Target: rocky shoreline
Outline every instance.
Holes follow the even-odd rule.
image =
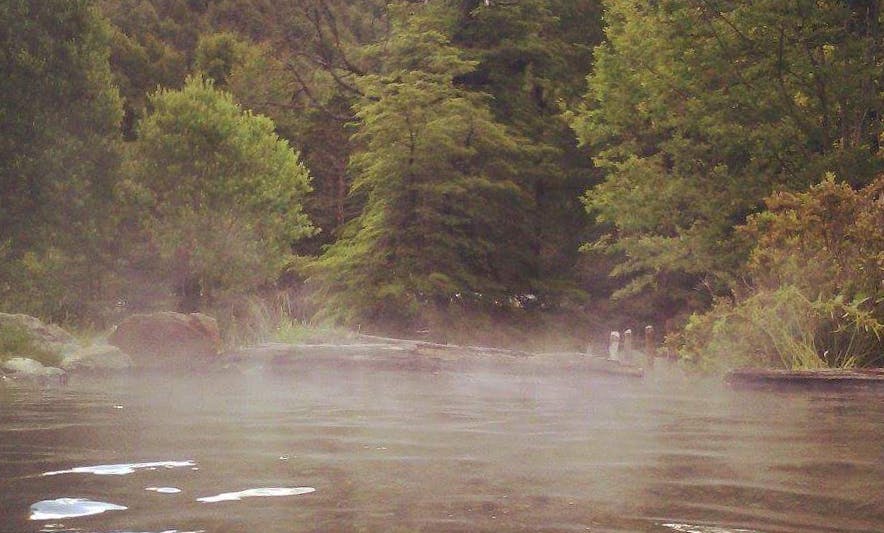
[[[159,312],[131,315],[106,338],[83,347],[72,334],[55,325],[46,324],[34,317],[0,313],[0,332],[18,342],[10,344],[8,337],[0,347],[0,381],[65,382],[69,374],[115,374],[123,372],[163,371],[176,372],[186,371],[199,373],[268,371],[293,372],[319,366],[362,367],[370,369],[432,372],[479,370],[520,373],[550,373],[559,372],[601,374],[626,378],[643,378],[645,370],[632,362],[641,360],[638,352],[627,354],[625,362],[598,355],[575,352],[532,353],[491,347],[465,346],[357,334],[328,343],[289,343],[269,342],[226,351],[221,351],[221,339],[216,320],[205,315]],[[884,369],[831,369],[808,371],[794,371],[763,369],[739,369],[726,374],[724,382],[733,387],[753,388],[884,387]]]
[[[473,369],[488,369],[517,372],[587,372],[641,379],[643,371],[640,367],[601,357],[575,352],[535,353],[487,347],[449,345],[414,340],[358,335],[332,343],[265,343],[222,352],[216,321],[204,315],[163,312],[128,317],[107,339],[82,347],[74,337],[57,326],[44,324],[34,317],[0,314],[0,324],[10,324],[29,335],[29,350],[42,355],[42,362],[25,350],[0,359],[0,376],[6,380],[66,381],[68,373],[104,374],[132,371],[188,371],[199,372],[271,370],[280,371],[300,369],[309,366],[365,367],[375,369],[422,371],[453,371]]]
[[[638,352],[624,354],[627,363],[598,355],[575,352],[536,353],[479,346],[464,346],[359,334],[347,335],[330,342],[291,343],[269,342],[223,351],[217,321],[207,315],[158,312],[132,315],[121,322],[108,337],[83,345],[72,335],[58,326],[45,323],[31,316],[0,313],[0,382],[27,381],[43,384],[65,382],[71,374],[103,375],[150,371],[203,373],[271,371],[277,373],[294,373],[314,367],[359,368],[424,372],[490,370],[497,372],[601,374],[626,378],[642,378],[646,371],[635,362],[643,360]],[[884,387],[884,369],[832,369],[808,371],[761,369],[739,369],[726,374],[725,382],[732,387],[751,388]]]
[[[550,373],[561,372],[601,374],[626,378],[643,378],[645,371],[637,362],[643,360],[638,352],[624,354],[625,362],[598,355],[575,352],[536,353],[479,346],[464,346],[359,334],[346,335],[331,342],[291,343],[269,342],[223,351],[217,321],[207,315],[158,312],[131,315],[120,323],[106,339],[97,339],[85,346],[61,327],[43,322],[31,316],[0,313],[0,381],[65,382],[71,374],[99,375],[151,371],[207,373],[268,371],[286,373],[322,366],[429,372],[479,370],[520,373]],[[884,369],[833,369],[798,371],[767,369],[740,369],[729,372],[723,380],[730,386],[740,388],[884,387]]]
[[[498,371],[529,372],[584,372],[605,374],[640,379],[644,373],[640,367],[592,355],[574,352],[535,353],[486,347],[451,345],[412,340],[359,335],[347,344],[328,343],[308,344],[266,343],[240,349],[224,355],[225,364],[236,366],[258,366],[279,369],[292,369],[320,365],[349,366],[361,366],[379,369],[424,371],[448,371],[490,369]]]

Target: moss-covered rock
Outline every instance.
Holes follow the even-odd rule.
[[[0,361],[16,357],[22,357],[34,360],[47,365],[54,366],[58,364],[63,356],[76,350],[80,347],[76,339],[69,333],[57,325],[47,324],[36,318],[28,315],[0,313]]]

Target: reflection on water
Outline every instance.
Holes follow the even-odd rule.
[[[118,505],[79,498],[60,498],[52,500],[44,500],[33,504],[30,508],[30,520],[52,520],[88,516],[116,510],[126,510],[126,507]]]
[[[173,494],[182,493],[181,489],[173,487],[148,487],[144,490],[165,494]]]
[[[686,524],[663,524],[663,526],[679,532],[690,533],[756,533],[751,530],[741,529],[730,529],[712,526],[701,526]]]
[[[138,469],[147,469],[154,470],[161,467],[166,468],[172,468],[190,466],[194,466],[194,462],[189,460],[187,461],[168,461],[137,463],[118,464],[77,467],[71,469],[46,472],[41,475],[46,476],[51,476],[70,473],[88,473],[98,475],[124,475],[133,473]]]
[[[275,497],[300,495],[315,492],[315,488],[309,487],[297,487],[295,488],[262,488],[248,489],[240,491],[224,493],[214,496],[197,498],[197,501],[208,503],[214,503],[230,501],[237,501],[243,498],[256,497]]]
[[[791,392],[731,391],[716,383],[694,383],[657,374],[642,381],[583,375],[524,375],[500,372],[431,373],[301,368],[288,373],[178,378],[143,376],[105,380],[72,379],[67,387],[48,389],[0,385],[0,532],[40,532],[47,524],[29,520],[31,504],[63,497],[124,505],[126,510],[56,520],[59,531],[110,532],[137,531],[600,531],[699,532],[884,531],[884,401],[884,394],[872,392]],[[247,488],[274,487],[294,491],[316,488],[310,494],[232,499]],[[102,465],[127,470],[126,475],[72,475]],[[172,498],[144,488],[181,490]],[[196,498],[217,498],[211,506]]]

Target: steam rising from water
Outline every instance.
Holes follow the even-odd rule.
[[[72,380],[68,387],[43,391],[8,389],[8,402],[0,395],[0,450],[15,450],[15,454],[0,453],[0,485],[13,488],[0,494],[0,531],[33,531],[64,520],[64,531],[105,532],[292,531],[292,523],[319,523],[324,530],[526,531],[540,529],[725,533],[822,529],[877,531],[884,515],[869,503],[881,494],[880,443],[884,406],[879,393],[813,392],[746,392],[683,377],[661,361],[642,381],[577,374],[525,374],[496,369],[433,373],[322,367],[261,373],[205,376],[128,376],[115,380]],[[30,504],[63,495],[130,507],[126,511],[42,522],[28,521]],[[126,417],[108,406],[125,404]],[[179,494],[144,489],[180,488]],[[107,457],[118,457],[122,464],[107,465]]]

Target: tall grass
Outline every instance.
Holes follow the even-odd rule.
[[[227,346],[240,346],[265,342],[304,343],[323,343],[340,342],[355,336],[353,332],[342,328],[309,319],[298,298],[284,292],[262,297],[256,296],[241,298],[233,302],[225,302],[211,311],[218,319],[224,336],[224,341]]]
[[[681,338],[681,356],[704,370],[724,370],[740,366],[776,366],[792,370],[881,366],[884,362],[881,340],[884,335],[884,326],[876,320],[873,311],[866,308],[860,300],[847,304],[839,297],[810,299],[796,286],[786,285],[772,291],[762,289],[739,303],[720,299],[709,313],[692,316]]]

